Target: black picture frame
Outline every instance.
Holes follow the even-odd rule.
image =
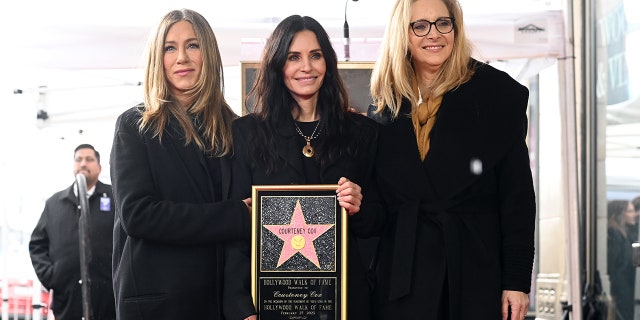
[[[347,212],[339,205],[335,192],[338,185],[271,185],[267,186],[252,186],[252,232],[251,273],[252,297],[260,320],[282,320],[305,319],[339,320],[346,319],[347,303]]]

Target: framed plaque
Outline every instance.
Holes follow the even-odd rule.
[[[347,297],[347,213],[338,203],[336,193],[337,185],[271,185],[252,187],[252,296],[260,320],[283,320],[306,319],[338,320],[346,319]]]

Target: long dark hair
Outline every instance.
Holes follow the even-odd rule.
[[[619,231],[621,233],[627,238],[626,226],[622,216],[627,212],[629,201],[625,200],[610,200],[607,205],[608,228],[612,228]]]
[[[345,86],[339,74],[337,56],[332,46],[328,35],[323,27],[314,19],[307,16],[293,15],[286,18],[278,24],[268,39],[264,49],[254,85],[247,96],[246,103],[258,121],[257,136],[250,140],[253,160],[263,163],[269,171],[274,171],[277,167],[278,158],[275,150],[278,128],[293,127],[294,123],[291,112],[296,103],[285,84],[283,71],[287,58],[289,49],[295,35],[299,32],[309,30],[315,34],[323,54],[326,65],[326,72],[319,93],[316,107],[321,120],[318,128],[322,134],[322,138],[316,149],[316,156],[321,165],[332,162],[345,153],[355,154],[358,143],[355,139],[339,139],[346,136],[348,127],[347,122],[352,122],[349,110],[349,97]]]

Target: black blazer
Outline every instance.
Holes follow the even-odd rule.
[[[227,198],[231,179],[228,158],[220,159],[223,186],[214,186],[209,170],[208,158],[193,144],[185,146],[182,131],[174,118],[170,120],[161,141],[149,132],[139,133],[138,122],[141,116],[141,107],[137,106],[123,113],[117,120],[111,156],[111,172],[116,210],[116,222],[114,229],[113,277],[118,319],[222,319],[221,303],[222,297],[223,246],[225,242],[248,238],[250,230],[250,216],[245,204],[240,201],[214,201],[214,188],[221,188],[223,198]]]
[[[392,121],[389,113],[373,114],[371,107],[369,114],[385,125],[381,128],[377,167],[378,184],[389,211],[391,222],[381,244],[376,275],[379,281],[378,295],[384,300],[412,299],[420,294],[412,290],[412,279],[422,268],[415,264],[415,255],[426,255],[429,260],[430,249],[416,247],[417,227],[422,219],[432,220],[442,229],[446,271],[438,275],[426,275],[435,283],[442,283],[442,277],[447,277],[452,319],[465,318],[465,311],[482,319],[482,310],[491,310],[486,313],[488,318],[499,316],[501,290],[529,292],[534,254],[534,235],[536,204],[526,140],[528,90],[504,73],[488,65],[478,64],[471,80],[444,95],[434,126],[430,134],[430,150],[423,163],[420,159],[413,127],[410,117],[411,109],[408,101],[403,102],[398,118]]]
[[[359,153],[352,157],[346,155],[330,164],[320,168],[320,179],[322,184],[336,184],[341,177],[346,177],[362,187],[363,200],[360,212],[349,217],[348,260],[348,270],[349,290],[348,301],[349,319],[370,319],[369,287],[367,279],[367,268],[370,258],[362,254],[371,244],[360,238],[367,238],[380,233],[384,220],[384,213],[379,203],[373,175],[374,160],[377,144],[378,124],[358,114],[349,114],[356,125],[349,127],[347,136],[366,137],[367,144],[360,146]],[[258,122],[254,115],[247,115],[233,122],[234,147],[232,193],[232,198],[241,199],[251,196],[251,186],[257,185],[308,184],[304,171],[301,147],[293,122],[277,129],[277,152],[284,167],[269,175],[263,165],[252,162],[248,142],[255,137]],[[239,291],[225,296],[230,298],[230,304],[225,306],[225,314],[229,320],[241,319],[254,312],[249,294],[249,257],[246,247],[243,255],[236,255],[240,249],[233,250],[228,259],[227,270],[243,270],[242,275],[246,281]],[[236,277],[230,277],[237,283]]]

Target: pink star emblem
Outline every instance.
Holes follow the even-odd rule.
[[[313,241],[334,226],[334,224],[312,225],[306,223],[299,200],[297,201],[290,224],[286,225],[265,225],[263,226],[284,241],[283,246],[277,266],[278,267],[291,258],[295,254],[299,252],[310,261],[320,268],[316,250]]]

